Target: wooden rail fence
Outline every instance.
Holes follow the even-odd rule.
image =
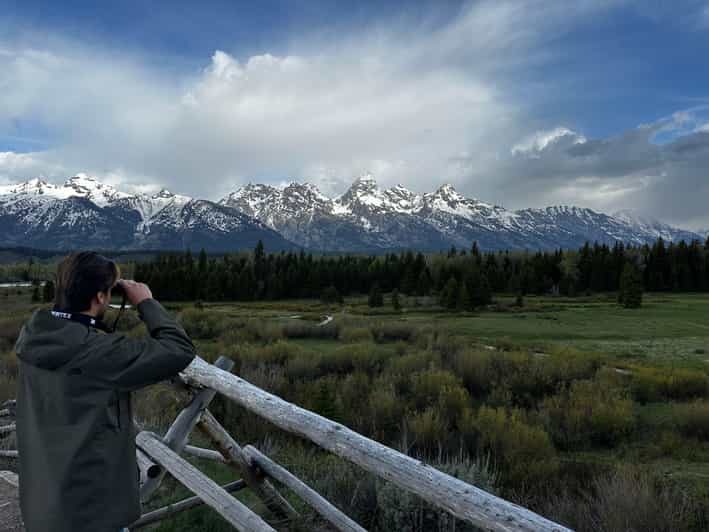
[[[368,438],[340,424],[290,403],[255,386],[231,373],[233,362],[222,356],[213,365],[197,357],[180,375],[180,385],[192,395],[191,401],[180,413],[163,437],[143,430],[136,436],[136,455],[141,474],[141,500],[146,501],[154,493],[167,473],[185,486],[194,496],[147,513],[128,528],[135,530],[202,504],[210,506],[237,530],[252,532],[270,531],[282,524],[296,522],[302,518],[271,482],[284,486],[297,495],[338,531],[363,532],[363,528],[300,479],[253,446],[241,447],[208,410],[209,402],[219,393],[283,430],[309,440],[319,446],[358,465],[367,471],[416,495],[460,519],[487,531],[516,532],[545,531],[566,532],[570,530],[535,513],[446,474],[425,463]],[[214,460],[236,470],[242,478],[221,487],[183,458],[183,454]],[[273,515],[270,524],[229,493],[250,488]],[[197,427],[214,443],[214,450],[187,445],[189,434]],[[0,405],[0,416],[14,416],[14,401]],[[14,430],[14,422],[0,427],[0,437]],[[3,457],[17,457],[17,450],[0,452]]]

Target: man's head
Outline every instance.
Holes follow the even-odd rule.
[[[94,252],[85,252],[70,253],[59,265],[57,272],[57,283],[55,295],[55,303],[60,309],[86,313],[102,320],[110,302],[111,289],[120,277],[120,269],[116,263]]]

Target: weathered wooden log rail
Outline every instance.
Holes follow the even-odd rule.
[[[566,527],[553,522],[527,509],[500,498],[446,474],[424,463],[359,434],[344,426],[290,403],[255,386],[229,372],[220,369],[197,357],[180,375],[185,383],[191,386],[211,389],[229,398],[244,408],[286,431],[308,439],[319,446],[353,462],[373,474],[416,494],[428,502],[448,511],[460,519],[473,524],[484,530],[509,532],[532,531],[568,531]],[[246,452],[250,464],[258,466],[258,460],[253,452]],[[204,416],[212,416],[206,411]]]
[[[222,356],[213,366],[198,357],[180,374],[180,385],[192,393],[192,400],[180,413],[163,438],[143,430],[136,436],[136,455],[141,474],[141,500],[146,501],[157,490],[166,472],[190,490],[195,496],[147,513],[128,528],[137,529],[202,504],[210,506],[239,531],[273,531],[273,526],[229,494],[247,487],[264,503],[275,519],[272,524],[297,522],[301,517],[271,483],[269,478],[291,490],[337,530],[351,532],[361,532],[365,530],[301,480],[253,446],[241,447],[208,410],[209,402],[219,393],[283,430],[307,439],[319,446],[358,465],[373,474],[419,496],[424,500],[483,530],[509,532],[551,531],[568,532],[567,528],[526,509],[448,475],[424,463],[359,434],[342,425],[285,401],[251,384],[230,372],[233,363]],[[221,487],[180,456],[182,454],[218,461],[235,469],[242,478]],[[189,433],[197,427],[212,441],[216,450],[187,445]],[[17,457],[17,451],[4,451],[6,457]],[[9,432],[15,423],[0,428]]]

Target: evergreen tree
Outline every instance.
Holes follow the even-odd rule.
[[[321,379],[318,381],[317,390],[314,399],[313,410],[320,415],[334,421],[341,421],[341,416],[336,401],[336,396],[335,392],[331,387],[326,379]]]
[[[392,292],[391,297],[392,305],[393,309],[397,312],[401,310],[401,306],[399,294],[398,290],[395,288]]]
[[[447,308],[466,307],[460,298],[462,279],[472,305],[481,306],[491,302],[493,293],[506,291],[512,294],[543,294],[557,291],[567,295],[589,291],[619,291],[621,277],[629,261],[637,265],[642,289],[655,290],[704,291],[709,289],[709,243],[699,242],[666,244],[660,239],[653,245],[634,246],[587,244],[578,250],[529,253],[525,252],[489,253],[471,248],[465,256],[460,250],[429,255],[410,253],[363,256],[344,255],[336,257],[284,252],[267,255],[260,242],[251,254],[237,253],[210,259],[203,249],[195,259],[189,251],[157,255],[152,261],[135,265],[135,278],[150,285],[156,298],[168,300],[253,300],[322,297],[325,290],[332,287],[341,295],[369,293],[375,284],[380,292],[414,293],[421,296],[435,292],[440,295],[442,305]],[[28,263],[23,263],[9,276],[16,279],[30,271]],[[53,300],[52,285],[47,285],[39,294],[46,300]],[[456,290],[452,292],[448,286],[450,279],[456,279]]]
[[[639,308],[642,303],[642,299],[643,291],[640,272],[638,268],[635,264],[628,262],[625,267],[621,279],[618,300],[625,308]]]
[[[459,290],[457,296],[456,305],[456,309],[460,311],[467,310],[471,309],[471,302],[467,288],[467,283],[461,282]]]
[[[255,276],[258,281],[264,281],[266,274],[265,268],[266,264],[264,246],[261,240],[259,240],[256,245],[254,251],[253,257],[254,265],[254,272]]]
[[[459,288],[458,283],[455,277],[451,277],[446,284],[442,291],[440,295],[440,305],[448,309],[455,309],[457,305]]]
[[[425,266],[421,271],[418,280],[417,295],[422,296],[426,296],[430,295],[432,282],[428,269]]]
[[[480,255],[480,253],[477,241],[473,241],[473,243],[471,249],[471,256],[472,254],[475,258],[476,257]]]
[[[406,268],[405,273],[401,282],[401,288],[402,292],[408,295],[413,295],[416,293],[417,285],[417,279],[415,269],[413,265]]]
[[[201,248],[198,260],[198,269],[199,273],[203,275],[206,273],[207,269],[207,257],[206,252],[204,248]]]
[[[321,294],[321,301],[326,304],[330,304],[343,303],[343,298],[336,288],[332,284],[330,286],[324,289]]]
[[[488,279],[486,275],[475,270],[469,278],[467,283],[469,287],[470,303],[472,307],[484,306],[490,304],[492,300],[492,296]]]
[[[371,307],[379,307],[383,306],[383,295],[378,283],[374,283],[370,290],[368,301],[368,305]]]

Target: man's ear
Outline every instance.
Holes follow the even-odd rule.
[[[101,306],[107,303],[108,295],[107,293],[100,291],[98,291],[95,298]]]

